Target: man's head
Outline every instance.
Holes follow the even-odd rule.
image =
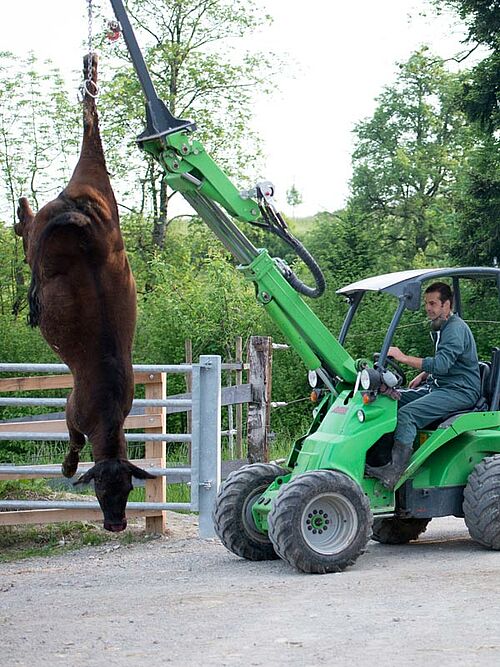
[[[427,287],[424,293],[424,305],[428,317],[434,330],[438,330],[449,317],[452,311],[453,303],[453,292],[448,284],[440,282],[436,282]]]

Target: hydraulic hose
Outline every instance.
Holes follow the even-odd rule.
[[[291,247],[305,264],[313,276],[315,283],[315,287],[308,286],[296,275],[290,267],[283,263],[283,272],[286,279],[293,288],[300,294],[313,298],[318,298],[324,293],[326,286],[324,275],[316,261],[300,241],[291,234],[285,221],[280,213],[276,208],[272,200],[272,189],[268,192],[259,185],[256,189],[258,205],[264,222],[258,223],[254,223],[258,226],[263,227],[275,234]]]
[[[313,276],[315,283],[315,288],[307,285],[295,274],[291,268],[287,266],[285,272],[285,278],[296,291],[301,294],[311,298],[319,298],[324,292],[326,287],[326,283],[323,272],[313,257],[300,241],[288,232],[285,234],[280,233],[273,227],[273,231],[289,245],[294,249],[298,256],[305,264]]]

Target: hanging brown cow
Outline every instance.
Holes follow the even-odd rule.
[[[104,527],[111,531],[121,531],[126,527],[125,508],[133,478],[151,478],[155,477],[128,462],[123,425],[132,403],[134,386],[131,352],[136,320],[136,291],[121,235],[117,206],[106,168],[99,130],[95,101],[88,91],[88,87],[97,85],[97,57],[92,55],[91,75],[84,98],[84,133],[80,157],[69,183],[59,196],[34,214],[25,198],[20,199],[15,232],[22,237],[27,261],[31,267],[32,277],[29,293],[29,321],[32,326],[39,325],[44,338],[71,370],[75,386],[67,401],[66,417],[70,438],[69,449],[62,467],[65,476],[72,477],[76,472],[86,435],[91,443],[95,465],[75,483],[88,483],[93,479],[97,497],[104,515]],[[84,59],[84,75],[88,70],[90,55]]]

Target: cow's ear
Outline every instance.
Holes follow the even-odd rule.
[[[155,475],[151,474],[144,470],[127,461],[127,466],[129,470],[133,477],[137,479],[155,479],[156,477]]]
[[[73,484],[74,485],[85,484],[89,484],[95,476],[95,466],[94,466],[76,480]]]
[[[32,210],[28,201],[25,197],[19,198],[18,204],[17,215],[19,222],[14,225],[15,233],[22,237],[23,230],[25,226],[31,224],[35,216]]]

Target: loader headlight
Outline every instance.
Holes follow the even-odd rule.
[[[318,382],[318,376],[316,371],[314,370],[309,370],[308,373],[308,382],[311,388],[313,388],[313,389],[317,386]]]
[[[364,368],[361,372],[360,378],[360,382],[362,387],[364,391],[375,391],[380,387],[381,381],[380,373],[376,370],[372,368]]]
[[[366,417],[366,416],[363,410],[359,409],[357,412],[357,417],[360,423],[362,423],[365,421]]]

